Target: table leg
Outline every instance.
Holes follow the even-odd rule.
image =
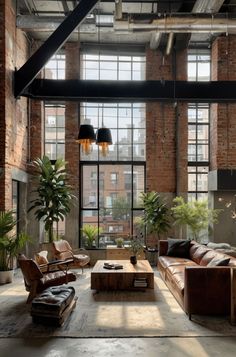
[[[231,324],[235,325],[236,323],[236,268],[232,268],[230,269],[231,279],[231,313],[230,320]]]

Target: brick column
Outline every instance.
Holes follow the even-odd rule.
[[[73,189],[73,193],[78,199],[79,193],[79,146],[76,142],[76,137],[78,133],[79,125],[79,103],[73,102],[66,102],[65,119],[65,158],[68,163],[67,166],[67,170],[69,174],[69,182]],[[78,43],[77,47],[75,43],[67,43],[65,48],[66,52],[66,79],[73,79],[77,77],[79,80],[80,48]],[[79,241],[79,199],[72,208],[70,214],[66,218],[66,239],[70,242],[73,247],[78,247]]]
[[[12,179],[17,179],[19,182],[25,174],[27,157],[27,143],[28,137],[27,128],[28,124],[27,109],[27,99],[23,98],[17,100],[14,98],[13,77],[15,68],[19,68],[25,62],[27,55],[27,41],[22,31],[15,29],[15,8],[11,1],[0,1],[0,15],[1,19],[0,24],[0,70],[1,82],[0,111],[0,148],[1,152],[0,167],[0,209],[4,210],[12,208]]]
[[[163,195],[168,201],[170,206],[172,205],[172,200],[177,194],[186,195],[187,189],[187,106],[185,103],[163,102],[152,102],[146,104],[146,148],[147,154],[146,163],[147,171],[146,175],[147,183],[147,191],[156,191]],[[147,70],[146,77],[147,80],[175,80],[174,65],[174,59],[171,55],[166,57],[159,51],[146,50],[146,66]],[[176,53],[176,79],[181,80],[186,80],[186,51]]]

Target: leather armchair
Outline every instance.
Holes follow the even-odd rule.
[[[72,260],[69,266],[74,266],[80,268],[82,268],[82,273],[83,271],[83,267],[89,263],[90,262],[90,258],[87,254],[82,254],[81,250],[77,251],[77,252],[73,250],[68,241],[64,240],[60,240],[58,241],[54,241],[52,244],[52,248],[55,259],[60,260]]]
[[[24,277],[25,287],[29,294],[27,299],[27,303],[30,303],[36,295],[40,293],[48,287],[61,285],[76,280],[76,275],[72,272],[68,270],[64,271],[62,270],[50,272],[41,272],[40,268],[36,262],[32,259],[27,259],[24,255],[20,255],[18,259],[19,268],[20,267]]]

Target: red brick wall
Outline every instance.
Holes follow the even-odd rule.
[[[227,103],[223,104],[219,103],[211,105],[211,152],[210,156],[211,162],[211,170],[220,169],[236,169],[236,103]],[[212,80],[236,80],[236,60],[235,56],[236,50],[236,36],[230,35],[228,36],[223,36],[216,39],[212,47]]]
[[[176,191],[186,192],[187,186],[186,174],[187,170],[187,105],[182,103],[175,106],[173,102],[166,103],[154,102],[146,104],[146,130],[147,146],[146,144],[147,154],[147,190],[150,191],[154,190],[160,192],[178,193]],[[174,80],[175,76],[173,70],[173,60],[172,56],[164,57],[160,51],[153,51],[148,48],[146,52],[146,80]],[[176,63],[176,79],[186,80],[186,52],[184,51],[177,54]],[[177,139],[180,144],[178,157],[176,150]],[[178,170],[176,175],[176,166],[178,166]],[[178,131],[178,138],[176,134]]]
[[[70,102],[66,102],[66,109],[65,114],[66,118],[65,137],[65,158],[68,163],[67,168],[68,172],[70,176],[70,182],[76,194],[78,194],[79,186],[79,145],[75,141],[78,133],[79,125],[79,103]],[[65,47],[66,53],[66,79],[70,79],[79,78],[79,64],[80,60],[79,56],[80,54],[79,49],[79,45],[68,43],[67,43]]]
[[[0,178],[0,209],[10,209],[12,200],[12,169],[15,168],[25,170],[27,158],[27,108],[27,100],[23,98],[19,100],[15,100],[13,93],[13,76],[15,68],[20,67],[25,61],[27,57],[27,41],[23,33],[15,28],[15,12],[11,1],[0,2],[0,14],[1,18],[0,39],[1,44],[0,48],[1,76],[1,90],[0,103],[1,111],[0,115],[1,135],[0,139],[1,145],[1,160],[0,166],[5,165],[4,170],[4,177]]]
[[[0,171],[1,169],[0,176],[0,210],[3,210],[5,205],[5,177],[4,173],[5,169],[5,131],[5,78],[6,77],[5,72],[5,61],[6,63],[5,54],[5,40],[4,31],[5,13],[4,2],[0,0]]]

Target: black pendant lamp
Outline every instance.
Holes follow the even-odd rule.
[[[109,150],[109,145],[112,145],[112,139],[111,130],[105,127],[104,124],[104,120],[103,111],[104,107],[102,103],[102,127],[97,130],[96,139],[96,144],[99,146],[102,156],[106,157],[105,156],[108,154]]]
[[[96,138],[93,126],[89,124],[81,124],[80,127],[77,141],[82,147],[82,152],[87,155],[91,153],[92,151],[92,142],[93,144],[96,140]]]
[[[108,154],[109,150],[109,145],[112,145],[112,139],[111,130],[107,128],[103,127],[97,130],[97,133],[96,144],[100,147],[102,156],[104,156],[104,157]]]

